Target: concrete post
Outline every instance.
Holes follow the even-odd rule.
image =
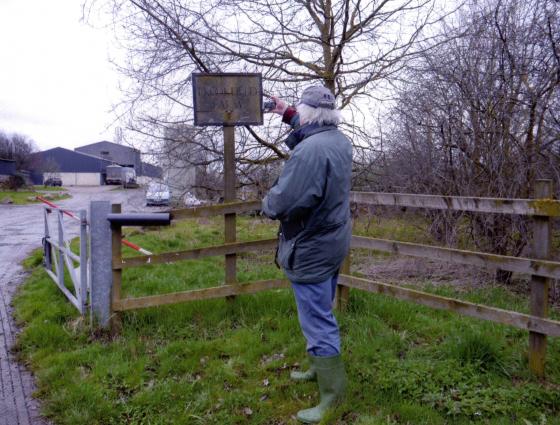
[[[122,259],[121,247],[122,239],[122,226],[113,223],[111,226],[111,254],[112,281],[111,304],[111,321],[110,326],[113,333],[119,333],[122,326],[120,314],[112,311],[115,304],[120,302],[121,298],[122,270],[120,269],[113,269],[113,264],[121,263]],[[111,207],[111,213],[121,213],[121,204],[113,204]]]
[[[109,327],[111,315],[112,269],[112,248],[111,227],[107,217],[111,210],[111,205],[109,201],[92,201],[90,205],[91,258],[91,303],[93,318],[101,327]]]

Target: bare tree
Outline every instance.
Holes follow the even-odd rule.
[[[121,70],[134,84],[128,87],[128,98],[120,110],[129,120],[129,129],[154,143],[163,140],[166,129],[191,123],[192,114],[190,78],[191,72],[246,71],[263,72],[265,92],[295,100],[304,84],[322,83],[334,92],[348,119],[346,130],[350,132],[354,141],[358,158],[371,157],[374,142],[368,133],[360,130],[369,119],[368,105],[378,100],[391,78],[400,71],[405,62],[419,53],[420,41],[431,39],[424,30],[434,24],[443,12],[435,10],[436,0],[372,0],[364,2],[357,0],[259,0],[251,1],[229,0],[213,0],[202,2],[179,0],[107,0],[116,32],[129,55],[125,62],[119,64]],[[236,151],[239,175],[249,175],[255,167],[288,157],[282,142],[285,137],[285,128],[268,123],[261,128],[249,127],[238,130]],[[215,129],[198,129],[193,140],[208,152],[207,160],[221,160],[221,136]]]
[[[16,169],[21,170],[27,169],[31,166],[30,159],[30,154],[38,150],[35,141],[25,135],[17,133],[8,133],[0,131],[0,158],[14,160],[16,163]]]
[[[444,28],[444,35],[450,42],[429,50],[406,70],[407,82],[401,86],[399,97],[393,110],[386,155],[390,158],[385,167],[384,189],[402,188],[412,192],[478,196],[512,197],[531,198],[536,178],[548,177],[557,179],[560,168],[558,149],[560,133],[558,123],[558,105],[560,82],[559,52],[560,14],[556,2],[544,0],[476,1],[456,17],[456,23]],[[466,214],[473,242],[480,248],[501,254],[519,255],[526,246],[528,230],[526,221],[514,216]],[[450,237],[450,229],[456,229],[461,217],[457,215],[435,214],[434,229],[441,238]],[[498,278],[508,281],[510,274],[499,271]]]

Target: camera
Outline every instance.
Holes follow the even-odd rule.
[[[276,106],[276,102],[274,100],[271,100],[263,102],[263,111],[265,112],[269,112],[273,110]]]

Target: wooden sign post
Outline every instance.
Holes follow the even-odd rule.
[[[224,146],[224,203],[236,201],[235,144],[234,130],[237,125],[263,125],[262,100],[262,81],[261,74],[219,73],[212,74],[194,73],[192,77],[193,88],[194,124],[198,126],[223,126]],[[225,243],[232,243],[236,241],[236,213],[224,215],[224,235]],[[225,284],[233,284],[237,283],[236,274],[236,254],[225,255]]]

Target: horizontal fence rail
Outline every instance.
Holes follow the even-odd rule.
[[[175,209],[170,211],[172,221],[173,220],[181,220],[194,218],[218,216],[228,214],[239,213],[258,212],[261,208],[261,201],[249,201],[247,202],[234,202],[212,205],[189,208],[181,209]]]
[[[560,217],[560,201],[551,199],[524,199],[490,198],[432,195],[371,192],[350,192],[350,201],[357,204],[384,206],[395,206],[460,211],[487,213],[513,214],[533,216],[539,216]],[[261,211],[261,201],[249,201],[247,202],[237,202],[189,208],[172,210],[171,215],[173,220],[216,216],[235,213],[243,213]]]
[[[60,245],[56,242],[50,238],[48,240],[49,244],[53,246],[55,248],[60,252],[69,257],[73,260],[77,262],[80,262],[80,257],[71,251],[71,250],[66,244]]]
[[[180,251],[168,252],[160,254],[148,256],[140,256],[123,258],[113,264],[113,269],[119,269],[143,266],[150,264],[155,264],[170,263],[183,260],[198,259],[208,257],[250,252],[271,249],[275,248],[277,244],[277,239],[267,239],[245,242],[231,243],[208,247],[198,248]]]
[[[276,279],[274,280],[267,280],[244,283],[240,283],[209,288],[205,288],[159,295],[133,298],[123,298],[113,303],[113,310],[118,311],[123,311],[163,305],[167,305],[190,301],[214,299],[246,294],[251,294],[266,290],[287,288],[290,281],[282,279]]]
[[[421,244],[382,239],[357,236],[352,236],[351,243],[351,248],[362,248],[397,254],[431,259],[449,262],[465,264],[491,268],[498,268],[504,270],[553,278],[560,279],[560,262],[519,257],[508,256],[433,246]]]
[[[560,322],[548,319],[473,303],[410,289],[403,287],[379,282],[345,275],[341,275],[338,280],[343,285],[368,292],[388,295],[401,300],[409,301],[436,309],[451,311],[463,315],[508,325],[521,329],[552,336],[560,336]]]
[[[432,195],[374,192],[350,192],[350,201],[357,204],[383,206],[396,206],[444,210],[478,212],[485,213],[514,214],[532,216],[539,216],[560,217],[560,201],[551,199],[524,199],[490,198]],[[261,210],[261,201],[249,201],[245,202],[236,202],[181,209],[170,211],[172,220],[180,220],[194,218],[217,216],[226,214],[256,212]]]
[[[351,192],[350,199],[353,203],[370,205],[410,207],[444,210],[463,211],[486,213],[517,214],[522,215],[560,217],[560,201],[549,199],[521,199],[487,198],[410,194],[367,192]]]

